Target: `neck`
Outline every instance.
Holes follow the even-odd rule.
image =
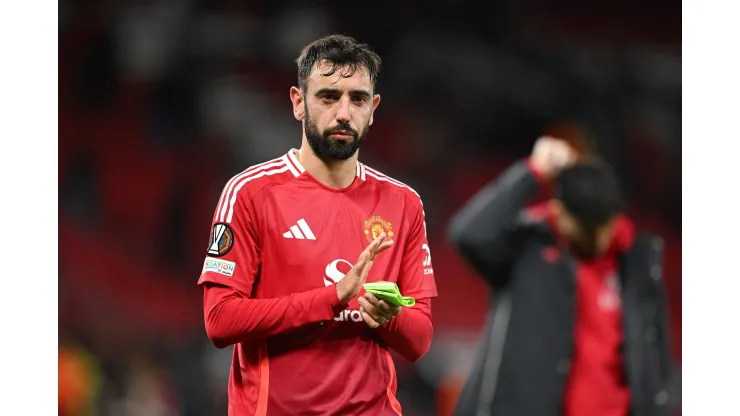
[[[348,159],[344,160],[326,162],[319,158],[313,151],[305,138],[296,156],[298,160],[308,173],[310,173],[316,180],[329,187],[340,189],[346,188],[352,184],[356,176],[356,167],[358,152]]]

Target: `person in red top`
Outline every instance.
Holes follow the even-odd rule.
[[[455,415],[618,416],[666,416],[670,413],[668,388],[671,374],[670,339],[665,291],[661,277],[662,240],[655,235],[638,231],[625,214],[624,197],[615,174],[605,162],[590,155],[579,154],[567,141],[543,136],[536,142],[530,158],[515,163],[500,176],[484,187],[451,220],[448,231],[451,244],[491,287],[493,297],[488,328],[481,338],[480,354],[472,367],[455,409]],[[527,207],[541,191],[548,191],[543,204]]]
[[[274,159],[247,169],[227,182],[216,207],[207,255],[198,284],[204,288],[205,330],[216,348],[235,345],[228,387],[229,415],[401,415],[401,407],[396,397],[396,376],[390,348],[412,362],[421,358],[430,347],[432,335],[431,299],[437,295],[426,232],[424,212],[420,197],[413,189],[359,162],[357,152],[367,133],[380,99],[374,90],[381,59],[366,46],[349,37],[335,35],[320,39],[306,46],[298,59],[298,86],[289,90],[295,118],[303,124],[302,146]],[[416,298],[414,307],[400,308],[384,303],[362,289],[363,283],[382,280],[396,282],[404,295]]]
[[[635,236],[635,226],[625,215],[617,215],[609,226],[608,236],[604,242],[587,249],[573,249],[576,268],[575,323],[573,331],[574,345],[569,375],[563,398],[564,416],[627,416],[630,410],[630,394],[626,379],[622,352],[624,339],[622,325],[621,284],[619,278],[619,257],[632,246]],[[558,215],[557,209],[550,209],[545,212],[551,228],[563,244],[568,244],[568,238],[557,234],[563,222],[571,219],[562,214]]]

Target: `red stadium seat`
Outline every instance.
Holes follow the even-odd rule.
[[[134,141],[130,143],[119,141],[112,141],[98,153],[101,167],[101,192],[106,221],[110,225],[119,229],[130,228],[130,231],[138,233],[154,233],[162,220],[163,210],[173,188],[174,176],[178,163],[177,155],[160,152],[151,152],[144,146]]]
[[[195,285],[179,285],[171,284],[176,278],[168,276],[169,272],[153,265],[145,259],[123,254],[116,245],[85,229],[60,220],[59,245],[60,264],[65,271],[65,284],[67,291],[83,293],[96,299],[94,303],[102,309],[96,312],[106,319],[119,320],[122,326],[141,331],[167,331],[174,334],[187,330],[196,330],[202,323],[202,311],[197,306],[201,301],[201,293]]]

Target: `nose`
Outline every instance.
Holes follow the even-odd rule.
[[[344,124],[349,124],[350,120],[350,101],[348,97],[343,97],[337,104],[338,105],[336,117],[337,122]]]

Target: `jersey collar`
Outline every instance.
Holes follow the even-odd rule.
[[[298,150],[292,147],[284,157],[284,158],[288,166],[296,178],[306,172],[305,168],[301,165],[296,156]],[[366,173],[365,166],[357,160],[356,167],[356,177],[360,178],[362,181],[366,181]]]

